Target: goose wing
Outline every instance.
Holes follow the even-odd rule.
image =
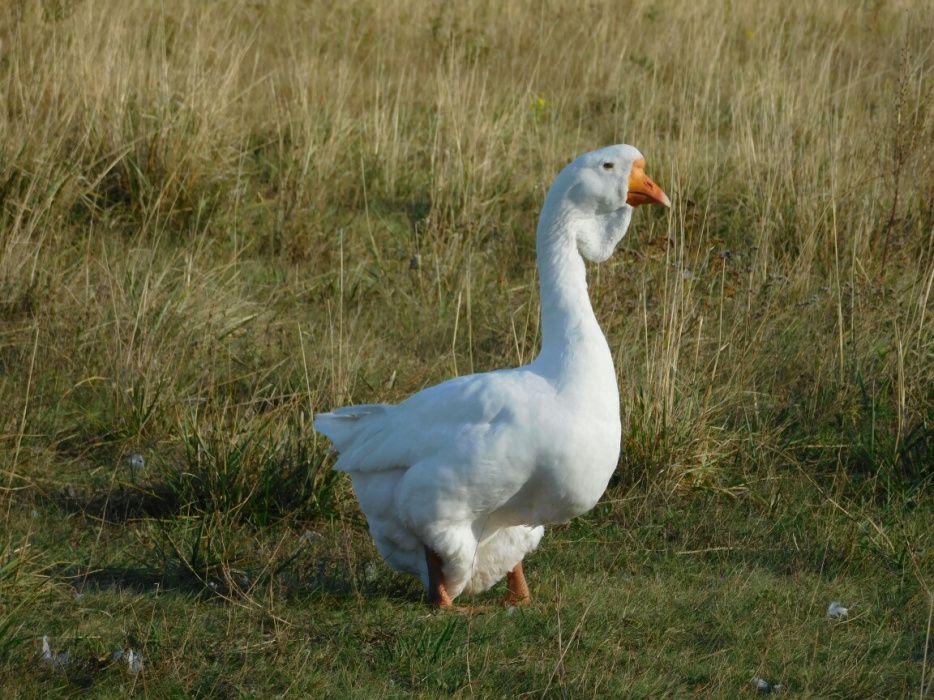
[[[471,460],[487,461],[490,452],[503,445],[502,434],[525,424],[533,429],[535,414],[543,399],[554,394],[551,385],[540,376],[522,368],[459,377],[425,389],[398,405],[378,404],[349,406],[315,416],[315,427],[332,441],[339,456],[334,468],[347,472],[369,472],[406,467],[446,452],[458,457],[458,461]]]

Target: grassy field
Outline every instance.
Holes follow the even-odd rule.
[[[530,696],[563,697],[754,696],[756,676],[801,697],[927,697],[934,692],[934,6],[921,0],[785,2],[377,2],[32,1],[0,14],[0,685],[3,697]],[[624,419],[624,453],[608,493],[594,512],[550,531],[526,566],[534,604],[511,612],[495,607],[501,590],[479,597],[487,613],[432,613],[415,581],[392,573],[377,557],[346,477],[332,472],[326,442],[310,429],[312,412],[351,402],[394,401],[446,377],[530,361],[539,339],[534,227],[545,191],[560,168],[581,152],[619,141],[637,145],[674,204],[670,212],[641,209],[615,258],[589,271],[594,306],[616,357]],[[849,608],[846,618],[827,618],[831,600]]]

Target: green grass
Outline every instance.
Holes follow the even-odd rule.
[[[3,697],[244,696],[744,696],[758,675],[804,697],[928,697],[934,690],[934,496],[934,108],[932,11],[927,2],[571,3],[400,2],[152,3],[107,1],[22,3],[0,18],[0,686]],[[619,369],[625,448],[616,475],[599,507],[570,525],[552,528],[526,564],[535,604],[510,614],[496,607],[501,590],[467,602],[490,607],[472,614],[431,613],[415,580],[392,573],[377,557],[346,477],[331,471],[327,443],[310,428],[313,412],[352,402],[395,401],[446,377],[530,361],[539,341],[533,231],[545,189],[560,167],[582,151],[622,140],[636,144],[675,205],[670,212],[640,210],[616,257],[589,272],[590,291]],[[71,661],[54,668],[40,658],[42,636]],[[145,658],[140,674],[110,656],[131,649]],[[845,620],[826,619],[832,599],[851,609]]]
[[[500,593],[493,592],[473,601],[491,608],[474,614],[430,613],[417,586],[379,563],[358,522],[321,521],[304,540],[294,523],[280,523],[260,533],[250,529],[224,528],[219,545],[235,563],[202,586],[165,541],[190,541],[196,524],[179,519],[159,525],[147,521],[88,529],[51,506],[18,521],[45,524],[31,533],[34,548],[43,550],[55,580],[19,618],[23,631],[40,630],[76,658],[75,667],[56,672],[29,662],[30,645],[12,650],[2,680],[5,687],[15,682],[24,695],[85,692],[94,696],[119,696],[132,689],[160,695],[236,696],[244,692],[356,696],[454,693],[508,696],[520,694],[656,696],[662,694],[753,695],[750,679],[755,675],[780,682],[797,694],[840,697],[912,695],[918,687],[930,603],[911,572],[912,563],[929,567],[931,506],[909,509],[902,503],[864,513],[845,513],[816,491],[796,491],[772,482],[742,501],[709,493],[674,499],[623,491],[571,525],[556,528],[527,566],[536,604],[510,613],[496,606]],[[133,677],[121,664],[99,667],[92,662],[132,643],[144,650],[145,672]],[[839,622],[825,618],[829,601],[842,600],[851,616]],[[876,538],[880,533],[898,533],[897,552]]]

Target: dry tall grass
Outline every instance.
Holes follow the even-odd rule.
[[[282,403],[292,413],[352,400],[393,400],[446,375],[530,360],[538,340],[532,231],[543,192],[558,169],[580,151],[621,140],[638,144],[676,203],[670,217],[641,212],[621,255],[591,275],[596,307],[616,353],[628,427],[625,472],[666,470],[676,482],[720,483],[738,466],[769,470],[793,461],[835,464],[856,471],[930,472],[934,370],[931,318],[934,119],[931,107],[931,9],[924,3],[550,3],[376,3],[251,5],[178,1],[160,4],[38,2],[16,7],[3,25],[0,257],[7,489],[44,479],[48,463],[107,446],[177,444],[186,413],[249,422]]]

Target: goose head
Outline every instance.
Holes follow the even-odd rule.
[[[670,200],[664,192],[645,172],[645,159],[637,148],[621,143],[583,154],[562,170],[548,194],[543,212],[543,224],[561,222],[559,226],[547,225],[539,228],[571,237],[581,255],[591,261],[602,262],[610,256],[628,228],[634,207],[646,204],[670,205]]]

